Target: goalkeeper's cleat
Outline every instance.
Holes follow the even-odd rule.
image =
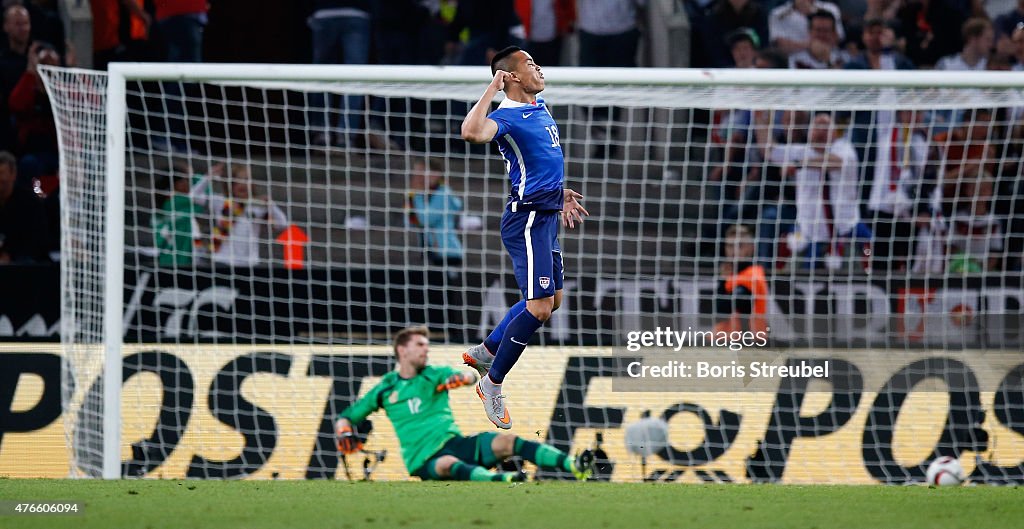
[[[574,460],[572,472],[576,479],[580,481],[586,481],[593,475],[595,464],[595,456],[592,450],[586,449],[577,454]]]
[[[513,472],[501,472],[495,476],[495,481],[510,482],[525,482],[528,478],[526,473],[521,470]]]
[[[494,359],[494,355],[492,355],[482,343],[471,348],[463,353],[463,359],[465,364],[475,369],[482,377],[486,375]]]
[[[500,394],[490,395],[484,393],[481,388],[482,380],[476,384],[476,391],[478,396],[484,404],[485,411],[489,420],[497,427],[501,429],[510,429],[512,421],[505,403],[505,396]]]

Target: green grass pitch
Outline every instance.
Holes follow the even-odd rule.
[[[84,514],[71,516],[41,515],[0,516],[0,528],[188,528],[303,528],[314,529],[363,528],[605,528],[806,528],[878,528],[1020,528],[1024,517],[1024,489],[1018,487],[830,486],[633,484],[541,482],[519,484],[309,481],[176,481],[24,480],[0,479],[0,500],[35,501],[66,500],[84,502]]]

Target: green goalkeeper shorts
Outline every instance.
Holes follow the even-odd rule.
[[[424,480],[437,480],[441,479],[436,473],[435,468],[437,460],[444,456],[453,456],[463,462],[488,468],[493,467],[499,462],[492,449],[492,443],[497,434],[493,432],[486,432],[470,436],[456,436],[450,439],[417,470],[412,474]]]

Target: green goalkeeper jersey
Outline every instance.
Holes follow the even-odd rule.
[[[405,466],[411,475],[416,471],[451,438],[462,434],[455,423],[447,391],[436,391],[437,386],[443,384],[450,376],[461,373],[457,369],[446,366],[428,366],[411,380],[400,377],[397,371],[390,372],[363,397],[339,414],[356,425],[376,410],[383,408],[392,424],[398,438]]]

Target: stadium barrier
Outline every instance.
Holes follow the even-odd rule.
[[[125,342],[134,343],[197,341],[226,343],[232,340],[276,344],[335,343],[340,340],[385,341],[402,326],[425,323],[443,340],[466,343],[481,339],[519,296],[511,274],[464,272],[453,280],[440,270],[412,269],[316,269],[299,271],[265,268],[218,273],[211,269],[188,273],[141,267],[125,270]],[[770,278],[769,311],[773,343],[778,346],[867,347],[933,347],[1019,350],[1024,344],[1020,313],[1012,310],[1024,305],[1021,278],[991,277],[896,280],[856,278],[839,281],[789,275]],[[639,319],[654,316],[674,316],[676,327],[713,328],[716,278],[657,276],[631,280],[581,272],[567,280],[565,306],[540,333],[539,344],[616,345],[615,329],[640,327]],[[0,301],[0,341],[34,339],[57,340],[60,326],[59,267],[55,265],[0,267],[0,282],[14,290]]]

